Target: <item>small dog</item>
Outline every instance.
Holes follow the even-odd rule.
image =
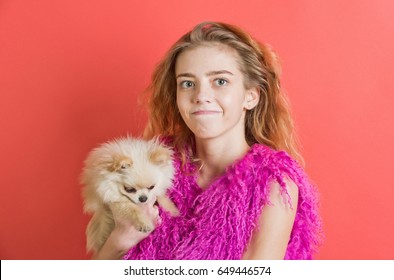
[[[150,202],[156,197],[158,204],[174,216],[179,215],[176,207],[166,195],[167,188],[171,187],[174,170],[172,163],[172,151],[168,148],[154,140],[147,141],[126,137],[105,143],[90,152],[85,162],[85,166],[81,176],[81,182],[84,186],[83,190],[84,206],[85,212],[94,214],[86,229],[87,241],[87,250],[97,252],[104,244],[115,225],[113,216],[116,215],[131,220],[137,229],[142,232],[150,232],[155,228],[153,223],[140,208],[142,204]]]

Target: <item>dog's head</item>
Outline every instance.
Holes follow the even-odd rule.
[[[171,159],[172,154],[171,150],[160,145],[148,145],[145,150],[146,151],[141,150],[136,153],[131,154],[127,156],[124,155],[115,157],[112,165],[109,170],[118,175],[118,190],[122,195],[127,197],[133,202],[137,204],[145,203],[156,197],[164,194],[166,190],[171,184],[171,180],[173,175]]]
[[[172,151],[154,140],[146,141],[128,138],[123,138],[107,143],[94,150],[85,163],[85,177],[94,179],[94,191],[101,199],[105,203],[116,202],[122,197],[126,197],[134,203],[139,204],[145,203],[150,201],[156,197],[164,194],[171,185],[174,172],[172,164]]]

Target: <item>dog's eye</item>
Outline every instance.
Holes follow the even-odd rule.
[[[136,189],[132,187],[127,187],[125,186],[124,188],[127,193],[135,193],[136,191]]]
[[[147,188],[150,190],[152,190],[155,186],[156,185],[153,185]]]

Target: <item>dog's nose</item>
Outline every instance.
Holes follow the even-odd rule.
[[[139,199],[140,202],[143,203],[147,201],[147,196],[140,196]]]

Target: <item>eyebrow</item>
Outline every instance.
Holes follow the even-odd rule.
[[[225,74],[234,75],[233,73],[227,70],[220,70],[216,71],[211,71],[206,74],[208,76],[212,76],[216,75]],[[177,80],[180,77],[194,77],[196,76],[190,73],[181,73],[176,76]]]

